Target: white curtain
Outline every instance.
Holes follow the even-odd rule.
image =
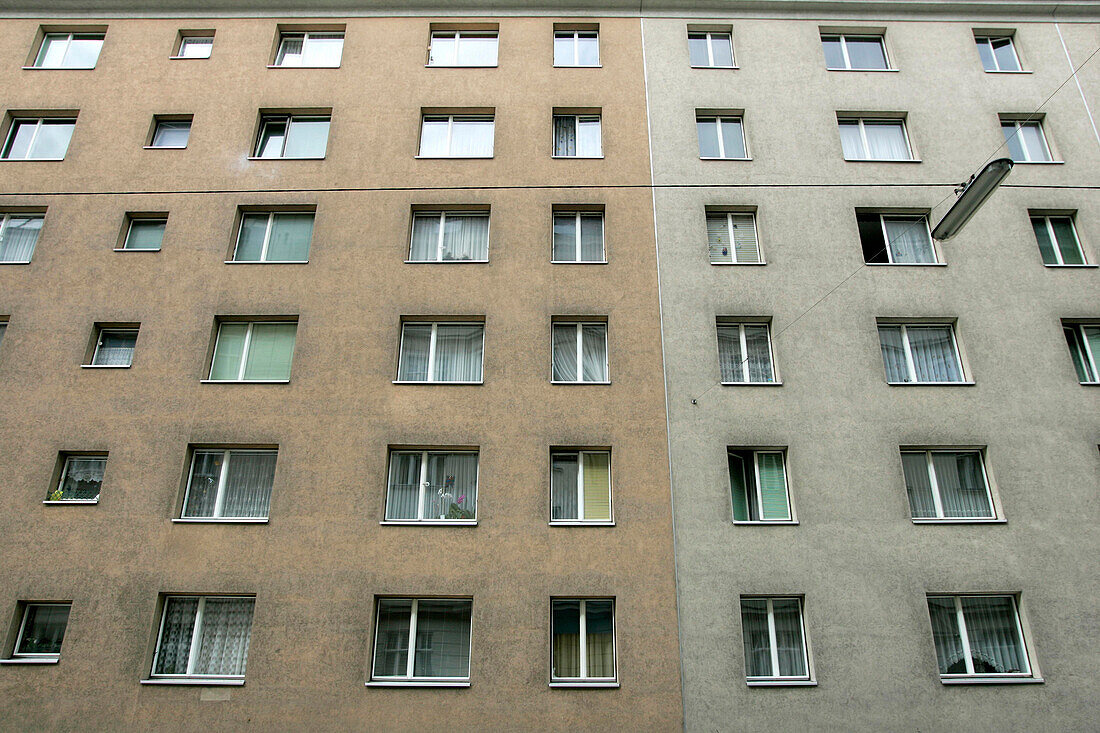
[[[231,451],[221,517],[263,518],[268,516],[270,498],[276,466],[277,452],[273,451],[257,452],[247,452]]]
[[[910,382],[905,356],[904,344],[899,326],[879,326],[880,345],[888,382]]]
[[[420,487],[420,472],[422,456],[420,452],[396,452],[391,454],[386,511],[386,520],[413,520],[418,518]]]
[[[910,156],[907,146],[903,127],[901,122],[866,122],[863,127],[867,139],[869,158],[879,160],[908,160]]]
[[[464,66],[497,66],[497,38],[496,34],[474,35],[463,34],[458,42],[457,64]]]
[[[193,673],[208,675],[244,675],[247,658],[255,599],[207,597],[204,603],[201,633]]]
[[[585,604],[586,634],[586,648],[587,676],[608,678],[615,676],[613,602],[610,600],[587,600]]]
[[[954,597],[929,597],[928,602],[933,632],[933,637],[940,674],[966,674],[965,654],[959,632]]]
[[[717,329],[719,360],[722,382],[739,383],[744,383],[743,359],[740,340],[739,327],[735,325],[719,325]]]
[[[591,116],[577,117],[577,155],[584,157],[593,157],[602,155],[601,123],[599,117]]]
[[[912,518],[932,518],[937,516],[932,491],[931,483],[928,470],[926,453],[920,452],[902,453],[903,470],[911,511]]]
[[[42,217],[28,217],[12,216],[3,224],[3,228],[0,232],[0,262],[27,262],[31,260],[43,221]]]
[[[912,358],[918,382],[949,382],[962,381],[955,355],[950,327],[934,326],[936,327],[907,327],[907,331]]]
[[[455,120],[452,128],[450,156],[459,157],[489,157],[493,156],[494,122],[490,120]]]
[[[884,218],[884,228],[894,263],[923,263],[934,262],[932,246],[923,217],[913,217],[911,218]]]
[[[765,599],[741,599],[741,608],[743,639],[747,677],[773,677],[770,650],[771,652],[767,615],[767,603]]]
[[[581,215],[581,230],[580,234],[581,240],[581,260],[587,262],[599,262],[604,260],[603,241],[603,218],[602,214]]]
[[[801,618],[799,609],[800,601],[797,599],[773,599],[773,610],[779,665],[779,676],[806,676]]]
[[[284,66],[301,66],[304,41],[304,36],[284,36],[281,42],[277,61],[275,65]]]
[[[847,159],[856,160],[866,159],[868,157],[864,149],[862,138],[860,134],[858,122],[840,122],[839,127],[844,157]]]
[[[90,500],[99,497],[106,460],[102,458],[87,458],[69,457],[65,469],[65,479],[62,487],[62,498],[66,500]]]
[[[438,257],[438,242],[441,217],[434,213],[414,216],[409,260],[419,262],[436,261]]]
[[[589,382],[599,382],[608,380],[606,325],[602,324],[583,324],[581,328],[582,332],[582,381]]]
[[[470,634],[472,602],[460,600],[419,600],[418,605],[413,675],[417,677],[469,677]]]
[[[158,675],[171,674],[186,675],[191,643],[199,600],[198,598],[182,598],[172,597],[166,599],[162,629],[154,673]]]
[[[732,263],[736,261],[731,244],[728,222],[726,214],[708,214],[706,218],[707,237],[711,263]]]
[[[450,155],[448,148],[448,138],[449,118],[425,117],[422,123],[419,155],[425,157],[442,157]]]
[[[435,381],[478,381],[482,380],[483,325],[457,325],[441,324],[437,326],[435,349],[434,376]]]
[[[424,515],[424,519],[473,519],[476,515],[476,505],[478,458],[477,453],[428,453],[427,480]]]
[[[1027,670],[1025,655],[1016,625],[1016,613],[1013,599],[1006,596],[987,597],[963,597],[961,601],[975,673],[1018,673]]]
[[[710,117],[708,118],[697,118],[697,131],[699,146],[699,153],[701,158],[719,158],[721,152],[718,141],[718,123],[716,118]]]
[[[940,492],[941,503],[945,517],[993,517],[981,463],[980,452],[936,452],[931,456]]]
[[[554,126],[554,156],[577,156],[576,116],[555,116],[553,120]]]
[[[182,516],[184,518],[213,517],[224,456],[224,451],[194,451],[191,474]]]
[[[428,365],[432,326],[428,324],[405,324],[403,328],[399,372],[399,380],[408,381],[426,381],[428,377]]]
[[[444,222],[444,226],[441,259],[445,261],[464,260],[486,260],[488,256],[488,241],[489,217],[485,215],[464,215],[446,214]]]
[[[744,325],[748,356],[749,380],[754,383],[765,383],[774,381],[771,360],[769,344],[768,329],[767,325]]]
[[[326,118],[295,118],[290,122],[283,156],[288,158],[311,157],[321,157],[325,155],[330,124],[330,120]]]
[[[552,455],[551,466],[552,471],[551,482],[551,520],[575,520],[579,518],[578,497],[578,453],[568,453]]]
[[[578,381],[578,357],[577,353],[576,324],[554,324],[553,329],[552,347],[553,375],[553,381],[572,382]]]

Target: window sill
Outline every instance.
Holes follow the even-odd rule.
[[[471,520],[383,520],[378,523],[384,526],[475,526],[479,523],[477,519]]]
[[[90,71],[95,69],[95,67],[49,67],[27,66],[22,66],[21,70],[50,71]]]
[[[64,158],[6,158],[0,158],[3,162],[60,162],[64,160]]]
[[[488,65],[474,64],[425,64],[424,68],[441,68],[456,69],[479,68],[498,68],[499,64]]]
[[[365,687],[427,687],[450,688],[468,688],[472,685],[469,680],[372,680],[365,683]]]
[[[842,68],[826,67],[827,71],[845,72],[876,73],[897,73],[901,70],[897,68],[885,68],[881,69],[875,68]]]
[[[713,266],[762,266],[768,264],[762,260],[761,262],[709,262]]]
[[[1078,383],[1082,386],[1089,386],[1093,387],[1100,386],[1100,381],[1087,381]]]
[[[232,265],[284,265],[288,264],[297,265],[301,265],[308,264],[308,260],[296,261],[248,261],[226,260],[223,264]]]
[[[86,364],[82,364],[81,367],[83,369],[127,369],[131,368],[131,364],[121,365],[108,365]]]
[[[277,380],[224,380],[202,379],[199,383],[206,384],[289,384],[290,380],[289,379]]]
[[[291,157],[268,157],[250,156],[246,159],[253,161],[287,161],[304,160],[309,161],[324,160],[326,156],[313,156]]]
[[[161,248],[151,249],[127,248],[114,248],[113,251],[116,252],[138,252],[147,253],[160,252]]]
[[[552,68],[603,68],[602,64],[589,65],[575,64],[554,64]]]
[[[193,61],[202,60],[209,60],[210,56],[201,57],[187,56],[170,56],[168,60],[195,60]]]
[[[799,520],[794,520],[731,520],[731,523],[736,526],[795,526],[799,525]]]
[[[785,679],[746,679],[746,685],[749,687],[807,687],[818,686],[816,680],[810,679],[791,680]]]
[[[865,262],[864,264],[868,266],[897,267],[946,267],[948,263],[944,262],[905,263],[883,262]]]
[[[616,522],[603,520],[595,521],[567,520],[553,521],[548,522],[548,526],[555,527],[611,527],[616,526]]]
[[[97,499],[71,500],[43,500],[42,504],[55,506],[64,505],[95,505],[99,503],[98,497]]]
[[[844,158],[844,162],[867,163],[902,163],[906,164],[917,163],[922,163],[921,159],[912,158],[908,159],[878,159],[864,158],[860,159]]]
[[[483,259],[479,260],[404,260],[404,264],[485,264],[489,263],[489,259]]]
[[[269,518],[216,518],[172,518],[171,523],[192,524],[265,524],[269,522]]]
[[[492,159],[494,155],[484,156],[434,156],[418,155],[413,159],[422,160],[479,160]]]
[[[1061,160],[1041,161],[1023,161],[1013,160],[1014,164],[1019,165],[1062,165],[1066,162]]]
[[[1051,268],[1096,268],[1100,265],[1088,263],[1078,264],[1052,264],[1044,263],[1044,267]],[[14,263],[17,264],[27,264],[25,263]]]
[[[601,155],[591,156],[578,156],[576,155],[572,156],[552,155],[551,158],[561,160],[593,160],[604,159],[605,156]]]
[[[29,261],[6,261],[0,262],[0,265],[28,265],[32,262],[28,260]]]
[[[694,66],[694,65],[689,68],[696,69],[726,70],[736,70],[740,68],[740,67],[736,65],[730,66],[722,66],[718,65],[708,66]]]
[[[740,387],[776,387],[783,386],[783,382],[780,380],[769,382],[721,382],[721,386]]]
[[[990,74],[1031,74],[1034,72],[1030,70],[992,70],[984,69],[985,73]]]
[[[700,156],[699,160],[708,161],[741,161],[743,162],[752,160],[752,157],[736,158],[710,157],[708,156]]]
[[[559,385],[576,386],[597,385],[595,386],[604,385],[611,385],[611,380],[603,381],[559,381],[551,380],[551,384]]]
[[[482,381],[423,381],[401,380],[393,380],[392,384],[421,385],[444,385],[481,385],[485,383]]]
[[[590,681],[578,680],[576,681],[553,681],[549,683],[549,688],[562,689],[567,689],[571,688],[580,689],[586,688],[601,689],[606,689],[619,688],[621,684],[617,681]]]
[[[0,659],[0,665],[51,665],[58,664],[60,660],[58,655],[48,657],[17,657],[6,659]]]
[[[557,265],[604,265],[609,264],[607,260],[593,261],[576,261],[578,260],[567,261],[551,260],[550,263]]]
[[[168,146],[164,145],[160,146],[149,145],[145,145],[142,149],[149,150],[182,150],[187,148],[187,145],[179,146]]]
[[[243,686],[246,681],[242,678],[200,678],[194,677],[188,678],[182,677],[180,678],[153,678],[140,680],[140,684],[145,685],[170,685],[193,686]]]
[[[973,676],[975,677],[940,678],[941,683],[945,685],[971,685],[994,684],[1039,684],[1044,683],[1045,679],[1036,677],[991,677]]]
[[[320,66],[312,65],[284,65],[270,64],[266,66],[269,69],[329,69],[327,68],[336,69],[340,68],[340,65],[318,65]]]
[[[908,387],[913,386],[973,386],[977,383],[973,381],[956,381],[952,382],[887,382],[888,385],[893,386],[904,386]]]
[[[911,518],[913,524],[929,525],[942,524],[949,524],[953,525],[962,524],[1007,524],[1007,520],[1003,518],[953,518]]]

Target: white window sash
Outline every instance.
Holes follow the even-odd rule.
[[[426,382],[436,382],[434,371],[436,356],[437,333],[440,322],[431,322],[431,327],[427,368],[427,378],[423,380],[398,380],[417,383]],[[404,349],[405,327],[412,325],[430,325],[425,322],[419,321],[410,321],[402,324],[401,341],[399,348],[400,355],[404,356]],[[481,322],[454,322],[446,321],[444,325],[467,326],[485,326]],[[440,380],[440,383],[465,383],[449,380]],[[484,340],[484,329],[481,336]]]
[[[605,348],[605,360],[604,369],[605,373],[609,374],[609,355],[607,345],[607,332],[605,323],[591,322],[579,322],[574,324],[576,337],[576,360],[577,376],[576,383],[586,383],[583,377],[583,327],[587,325],[601,325],[605,326],[604,334]],[[567,325],[560,323],[556,325]],[[600,382],[591,382],[594,383],[602,383]]]
[[[1024,155],[1025,160],[1022,162],[1050,162],[1053,158],[1049,145],[1045,137],[1045,132],[1041,122],[1032,120],[1013,120],[1014,134],[1018,141],[1020,148]],[[1037,131],[1043,149],[1038,152],[1045,153],[1045,157],[1035,157],[1030,147],[1026,137],[1022,134],[1022,129],[1026,127],[1034,127]]]
[[[772,674],[767,676],[747,676],[748,680],[774,679],[779,680],[802,680],[810,678],[805,625],[801,599],[790,599],[786,597],[766,597],[766,602],[770,660]],[[774,600],[798,600],[799,626],[801,633],[801,640],[803,668],[807,672],[802,675],[780,675],[777,635],[774,614]]]
[[[1092,381],[1096,381],[1100,380],[1100,371],[1098,368],[1097,356],[1092,350],[1087,334],[1085,330],[1087,324],[1074,324],[1073,328],[1077,333],[1078,339],[1082,346],[1082,354],[1090,371]]]
[[[865,122],[877,123],[881,122],[886,123],[898,122],[905,145],[907,157],[901,160],[913,160],[913,154],[904,120],[874,119],[856,118],[841,121],[848,124],[855,121],[858,125],[863,155],[863,160],[898,160],[894,159],[872,158],[865,127]]]
[[[18,650],[23,642],[27,619],[31,608],[50,607],[66,607],[71,608],[71,604],[63,603],[28,603],[24,605],[23,614],[16,640],[11,656],[14,658],[37,658],[50,659],[59,657],[61,653],[43,652],[19,652]]]
[[[964,520],[969,519],[990,519],[994,517],[947,517],[943,508],[940,487],[933,460],[934,455],[945,451],[930,451],[922,451],[925,456],[936,519]],[[996,516],[988,475],[986,471],[984,456],[980,451],[952,451],[952,452],[975,453],[978,457],[986,499],[989,506],[991,515]],[[903,451],[903,454],[917,453],[915,451]]]
[[[892,248],[893,243],[886,228],[886,221],[891,218],[889,215],[879,215],[880,225],[884,241],[886,245],[886,252],[889,264],[895,264],[894,255]],[[939,263],[938,254],[935,247],[932,243],[931,230],[930,232],[927,216],[922,216],[924,227],[927,234],[933,259],[933,263]]]
[[[981,43],[988,47],[989,55],[992,60],[994,67],[993,71],[1017,71],[1022,70],[1022,66],[1015,48],[1014,39],[1010,36],[987,36],[979,39]],[[1008,40],[1012,54],[1018,68],[1005,70],[1001,66],[993,45],[993,40]]]
[[[64,49],[60,56],[60,62],[57,68],[64,68],[64,61],[72,41],[73,33],[65,34],[58,34],[50,33],[45,35],[42,46],[38,55],[42,56],[48,45],[51,45],[51,38],[56,39],[64,36]],[[38,68],[53,68],[49,67],[42,66]],[[44,56],[41,60],[45,61]]]
[[[418,607],[420,598],[405,599],[401,598],[387,598],[386,600],[407,600],[411,601],[406,674],[402,675],[380,675],[376,673],[375,668],[378,650],[381,615],[378,611],[381,605],[377,602],[375,606],[375,614],[376,618],[374,647],[372,656],[371,675],[372,680],[389,681],[413,681],[446,682],[465,681],[469,680],[469,671],[465,676],[455,677],[426,676],[415,674],[416,637],[418,619]],[[473,635],[471,627],[470,632],[470,651],[468,658],[472,659],[472,649]],[[472,628],[472,602],[470,624]],[[468,599],[455,599],[468,601]]]
[[[845,70],[862,70],[853,68],[847,46],[847,35],[843,34],[838,35],[843,58]],[[890,60],[886,50],[885,43],[881,36],[875,36],[873,34],[859,37],[875,37],[878,42],[884,58],[885,66],[886,70],[891,68]]]
[[[43,123],[43,118],[33,120],[35,126],[30,140],[28,144],[26,154],[23,159],[34,159],[35,144]],[[18,128],[32,120],[26,119],[18,119],[13,121],[9,138],[9,142],[13,142]]]
[[[594,31],[555,31],[555,39],[570,39],[572,52],[572,63],[567,66],[582,66],[580,59],[580,33],[597,33],[597,44],[598,42],[598,32]],[[592,66],[599,66],[598,49],[598,45],[597,46],[597,63]],[[590,64],[584,64],[583,66],[590,66]]]
[[[955,604],[956,620],[965,662],[966,674],[940,674],[945,678],[972,677],[970,676],[1007,678],[1016,677],[1028,677],[1032,675],[1030,664],[1030,658],[1024,637],[1016,597],[1011,597],[1016,632],[1017,636],[1016,640],[1021,650],[1021,657],[1024,663],[1024,669],[1020,672],[1003,673],[985,672],[978,674],[975,670],[969,637],[962,605],[963,596],[955,595],[953,599]]]
[[[263,325],[283,322],[277,321],[224,321],[219,324],[210,370],[211,374],[213,370],[213,362],[217,355],[223,326],[227,324],[247,323],[247,327],[244,340],[242,346],[241,359],[238,369],[237,379],[233,380],[207,380],[211,381],[245,381],[244,376],[245,371],[248,360],[251,343],[253,328],[256,325]],[[267,381],[265,380],[246,380],[249,381]]]
[[[558,681],[588,680],[593,681],[607,681],[616,679],[615,675],[604,677],[597,677],[589,675],[587,652],[587,599],[578,599],[579,605],[579,677],[561,677],[555,676],[551,679]],[[615,603],[612,601],[612,652],[616,670],[617,670],[617,644]],[[591,599],[602,601],[606,599]],[[560,600],[570,600],[568,599],[556,599]]]
[[[1061,240],[1057,236],[1053,227],[1053,216],[1043,216],[1042,218],[1049,237],[1057,265],[1064,266],[1065,264],[1062,252]],[[1084,256],[1084,249],[1080,243],[1080,239],[1076,231],[1076,227],[1072,216],[1059,217],[1067,220],[1073,239],[1072,243],[1083,261],[1087,263]]]
[[[904,348],[904,353],[909,383],[938,384],[954,384],[966,381],[961,358],[957,343],[954,326],[947,324],[938,324],[932,323],[923,325],[936,326],[948,328],[951,336],[953,354],[955,359],[955,363],[960,375],[960,382],[918,382],[906,324],[899,324]]]
[[[161,611],[161,620],[151,669],[156,671],[167,616],[166,612],[169,600],[177,598],[197,598],[198,601],[190,645],[188,649],[188,657],[187,670],[185,674],[151,674],[150,677],[171,679],[190,678],[244,679],[244,675],[217,674],[195,674],[194,669],[198,657],[197,650],[201,638],[205,603],[208,596],[165,596]],[[251,597],[245,596],[212,596],[210,597],[244,600]]]
[[[745,138],[743,121],[741,117],[731,116],[722,117],[717,115],[714,119],[719,155],[719,159],[733,159],[726,154],[722,132],[722,124],[726,122],[732,123],[739,123],[741,127],[741,136],[746,158],[748,157],[748,153],[747,142]],[[707,117],[702,119],[709,121]]]

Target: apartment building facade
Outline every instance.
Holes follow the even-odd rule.
[[[1097,308],[1097,113],[1099,19],[1088,4],[899,2],[655,4],[563,12],[504,3],[414,7],[237,3],[232,6],[101,4],[96,12],[11,4],[0,28],[0,374],[8,388],[0,410],[0,621],[0,728],[290,728],[671,730],[1088,727],[1098,694],[1095,637],[1100,312]],[[1007,182],[954,240],[930,238],[958,183],[989,158],[1018,160]]]

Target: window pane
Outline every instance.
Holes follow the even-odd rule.
[[[610,455],[606,453],[583,453],[584,506],[584,520],[601,521],[609,521],[611,517],[610,478]]]
[[[580,33],[577,42],[578,64],[582,66],[594,66],[599,65],[599,50],[598,37],[596,33]]]
[[[595,157],[602,155],[601,130],[600,118],[580,117],[577,122],[577,155],[581,157]]]
[[[42,68],[60,68],[63,66],[65,51],[67,47],[69,39],[68,34],[47,34],[44,38],[43,43],[36,61],[35,65]]]
[[[330,123],[328,119],[316,118],[293,118],[290,123],[285,149],[284,157],[290,158],[313,157],[322,157],[326,154],[327,140]]]
[[[268,516],[270,497],[273,485],[277,456],[277,452],[250,452],[232,451],[226,479],[225,494],[221,517],[263,518]]]
[[[585,324],[581,326],[582,334],[582,381],[589,382],[600,382],[608,380],[607,356],[606,324]]]
[[[885,367],[887,382],[906,382],[910,381],[906,362],[904,344],[901,334],[901,329],[897,326],[879,326],[880,345]]]
[[[576,324],[554,324],[553,329],[553,381],[574,382],[578,380],[578,363],[577,328]]]
[[[851,68],[856,69],[883,69],[887,68],[886,60],[881,39],[876,37],[846,37],[846,42]]]
[[[1017,132],[1016,126],[1011,122],[1002,122],[1002,130],[1011,159],[1017,162],[1023,162],[1028,161],[1024,152],[1022,137]]]
[[[761,504],[760,508],[762,520],[789,520],[790,516],[785,475],[783,454],[779,453],[763,453],[757,453],[757,460],[759,476],[759,487]]]
[[[705,34],[689,34],[688,39],[690,62],[691,67],[707,67],[711,65],[708,54],[708,41]]]
[[[270,261],[304,261],[308,260],[310,245],[314,222],[314,215],[310,213],[278,213],[274,215],[266,259]]]
[[[573,214],[560,214],[553,217],[553,251],[552,258],[556,261],[577,261],[576,239],[577,235],[576,227],[577,217]]]
[[[748,357],[749,379],[755,383],[766,383],[774,381],[770,350],[768,327],[764,325],[744,325]]]
[[[467,261],[488,259],[488,245],[489,217],[484,215],[457,215],[449,214],[445,216],[442,247],[442,261]]]
[[[430,324],[406,324],[402,330],[402,336],[400,360],[398,379],[404,381],[428,381],[428,362],[432,328]]]
[[[429,61],[429,65],[455,65],[456,53],[456,40],[454,32],[444,34],[433,34],[430,47]]]
[[[1100,326],[1083,326],[1082,328],[1094,359],[1100,359]],[[1097,376],[1094,371],[1092,381],[1097,381]]]
[[[940,675],[953,674],[966,674],[967,670],[964,651],[959,633],[954,597],[929,597],[928,602]]]
[[[729,67],[733,66],[732,42],[729,34],[712,34],[710,43],[713,57],[714,65],[720,67]]]
[[[737,325],[718,325],[717,330],[719,361],[722,383],[741,383],[745,381],[743,361],[745,358],[741,351],[740,330]]]
[[[729,217],[733,229],[735,262],[740,263],[757,263],[761,261],[757,239],[754,215],[748,215],[733,215]]]
[[[949,452],[934,452],[932,458],[944,515],[951,518],[970,517],[992,518],[993,514],[982,466],[980,453],[976,452],[953,453]]]
[[[213,38],[208,38],[191,37],[183,39],[179,52],[179,55],[186,58],[209,58],[212,51]]]
[[[264,121],[256,154],[260,158],[281,158],[286,135],[287,123],[284,119],[277,121]]]
[[[43,222],[43,216],[10,216],[0,230],[0,262],[30,262]]]
[[[235,261],[259,261],[262,255],[263,243],[267,233],[269,218],[268,213],[249,213],[243,215],[238,241],[234,257]]]
[[[51,500],[92,500],[97,499],[100,493],[106,462],[106,458],[99,457],[93,458],[68,457],[66,461],[64,478],[60,486],[61,496],[56,498],[56,494],[50,496]]]
[[[162,628],[153,675],[186,675],[199,599],[170,597],[165,600]]]
[[[312,33],[305,44],[302,65],[313,67],[340,67],[343,43],[343,36],[338,34],[321,35]]]
[[[184,507],[181,514],[182,518],[194,518],[213,517],[214,515],[225,452],[219,451],[194,451],[192,466]]]
[[[1022,642],[1017,628],[1015,603],[1010,597],[963,597],[961,601],[975,674],[997,674],[1026,672],[1028,668]]]
[[[101,331],[99,341],[93,356],[93,365],[119,366],[131,364],[137,336],[137,332],[115,331]]]
[[[456,120],[453,127],[450,155],[457,157],[491,157],[493,153],[493,135],[494,123],[490,120]]]
[[[990,39],[990,44],[992,47],[992,52],[996,59],[1000,71],[1020,71],[1019,63],[1013,48],[1013,43],[1011,38],[1004,38]]]
[[[437,326],[433,381],[448,381],[477,382],[482,380],[483,325],[463,325],[441,324]]]
[[[422,123],[419,155],[426,157],[443,157],[449,155],[448,146],[448,139],[449,119],[425,118]]]
[[[1040,125],[1037,123],[1028,123],[1020,125],[1020,130],[1019,137],[1025,149],[1030,161],[1050,161],[1051,159]]]
[[[780,676],[803,677],[807,675],[802,624],[800,609],[800,601],[796,599],[774,599],[773,608]]]
[[[244,675],[249,646],[254,604],[254,599],[207,597],[203,609],[201,634],[197,656],[192,674],[225,676]]]
[[[551,520],[579,520],[578,495],[578,453],[571,454],[554,454],[551,458]]]
[[[124,249],[133,250],[160,250],[166,225],[166,221],[162,219],[132,219],[124,245]]]
[[[711,264],[724,263],[732,263],[736,261],[731,245],[728,219],[726,214],[707,214],[706,223]]]
[[[48,119],[43,121],[28,157],[39,159],[60,159],[65,157],[74,128],[74,122],[54,121]]]
[[[1061,256],[1064,264],[1071,265],[1085,264],[1071,219],[1067,217],[1052,217],[1050,220]]]
[[[245,323],[227,323],[220,326],[211,372],[210,379],[215,380],[237,380],[239,376],[245,338],[249,325]]]
[[[38,120],[34,120],[14,121],[3,155],[4,158],[17,159],[26,159],[29,155],[31,142],[36,132]]]
[[[910,326],[907,331],[917,382],[954,382],[961,381],[961,374],[955,354],[951,328],[939,326]]]
[[[1080,326],[1066,326],[1063,330],[1068,343],[1074,365],[1079,381],[1083,383],[1095,380],[1088,362],[1083,342]],[[1100,329],[1096,330],[1100,334]]]
[[[472,36],[462,35],[458,45],[458,51],[457,64],[464,66],[495,66],[497,62],[497,39],[496,35]]]
[[[583,673],[580,667],[580,602],[576,600],[559,600],[552,603],[552,678],[574,678],[581,677]]]
[[[25,611],[25,617],[21,637],[15,654],[59,654],[60,652],[70,610],[69,605],[49,605],[27,604]]]
[[[95,67],[103,42],[102,36],[86,34],[75,34],[69,44],[61,65],[65,68],[78,68],[89,69]]]
[[[554,126],[554,156],[577,156],[576,118],[572,116],[554,116],[553,120]]]
[[[581,260],[587,262],[604,262],[603,239],[603,215],[581,215]]]
[[[424,515],[424,519],[449,520],[463,520],[474,519],[476,515],[476,501],[478,466],[478,455],[474,453],[428,453],[427,477],[428,485],[426,489]]]
[[[609,600],[587,600],[585,604],[586,628],[586,647],[587,677],[613,678],[615,675],[613,602]]]
[[[555,34],[554,45],[554,66],[570,66],[574,65],[574,40],[572,32]]]
[[[742,122],[738,119],[722,119],[720,125],[725,158],[746,158],[747,154],[744,140]]]
[[[937,515],[934,502],[932,488],[928,470],[926,454],[922,452],[901,453],[903,472],[913,518],[935,518]]]
[[[741,599],[742,627],[747,677],[772,677],[771,649],[768,625],[767,603],[765,599]]]
[[[438,261],[439,233],[441,218],[438,214],[414,215],[409,260],[418,262],[429,261]]]
[[[990,46],[988,38],[977,38],[976,42],[983,66],[986,71],[997,71],[996,61],[992,50]]]
[[[935,262],[934,251],[924,217],[884,217],[882,220],[893,262],[898,263],[928,263]]]
[[[281,41],[276,61],[276,65],[283,66],[301,66],[304,43],[304,36],[284,36]]]
[[[386,513],[386,520],[397,519],[414,520],[419,518],[420,475],[422,457],[420,452],[396,452],[391,454]]]
[[[160,121],[157,125],[152,143],[153,147],[185,147],[188,143],[191,121]]]
[[[826,64],[827,69],[844,69],[846,66],[839,36],[822,36],[822,41]]]
[[[864,145],[862,137],[860,133],[858,123],[854,122],[839,122],[839,128],[844,158],[851,160],[862,160],[868,157]]]
[[[420,600],[418,604],[414,676],[419,677],[469,677],[470,634],[472,603],[468,601],[452,600]]]
[[[752,470],[751,464],[752,458],[751,451],[747,456],[741,452],[729,451],[727,457],[733,508],[733,517],[735,521],[746,521],[758,519],[750,514],[749,494],[754,491],[753,482],[747,472]]]
[[[899,122],[864,122],[864,129],[868,146],[868,157],[877,160],[907,160],[911,157],[908,149],[903,124]]]
[[[284,380],[290,377],[291,362],[296,335],[296,323],[255,323],[253,327],[243,378],[247,380]]]
[[[375,677],[394,676],[405,676],[407,672],[412,601],[408,600],[378,600],[378,615],[373,672]]]

